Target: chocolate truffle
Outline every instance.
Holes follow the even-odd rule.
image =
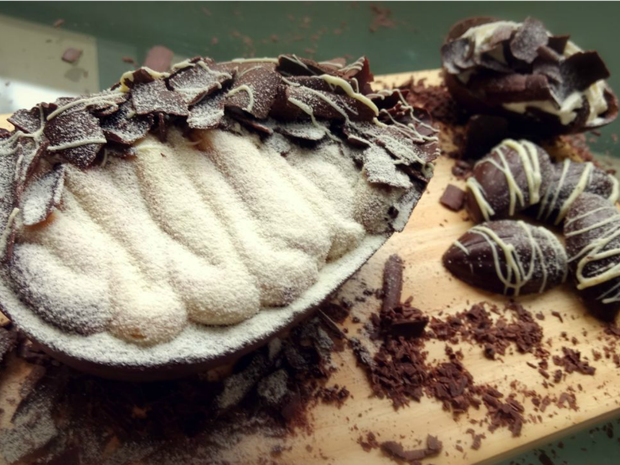
[[[455,242],[446,252],[443,257],[443,264],[455,277],[473,286],[493,292],[514,296],[543,292],[564,282],[567,275],[567,260],[564,248],[557,238],[545,228],[532,226],[522,221],[508,220],[501,220],[482,223],[472,228]]]
[[[506,139],[489,153],[474,165],[473,174],[467,181],[466,208],[472,220],[478,222],[513,216],[520,211],[538,203],[546,190],[552,178],[553,170],[549,155],[540,147],[530,141]]]
[[[567,214],[564,229],[569,265],[577,287],[587,306],[593,313],[604,319],[610,320],[614,318],[620,308],[620,213],[616,206],[603,197],[590,193],[582,193],[572,204]]]
[[[565,158],[563,163],[555,164],[553,177],[540,201],[539,206],[533,210],[536,214],[537,219],[557,225],[562,222],[573,202],[584,192],[593,193],[605,198],[611,203],[615,203],[620,196],[619,183],[615,176],[604,171],[596,166],[591,162],[579,163]]]
[[[504,115],[512,119],[525,132],[537,134],[556,134],[580,132],[608,124],[616,118],[618,111],[617,98],[605,82],[611,74],[596,51],[584,51],[569,40],[569,36],[555,36],[548,31],[540,21],[529,17],[522,23],[486,17],[477,17],[464,20],[453,26],[441,51],[446,83],[454,97],[473,112]]]

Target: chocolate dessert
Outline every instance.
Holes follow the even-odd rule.
[[[583,193],[577,198],[568,211],[564,227],[569,264],[577,287],[587,306],[593,313],[604,319],[613,320],[620,309],[620,213],[615,205],[602,197],[591,193]]]
[[[457,22],[450,31],[441,51],[446,83],[455,99],[474,113],[496,114],[507,117],[524,131],[537,134],[562,134],[578,132],[603,126],[614,120],[618,113],[618,100],[605,81],[611,75],[597,52],[583,50],[569,40],[569,35],[552,35],[541,22],[533,18],[528,18],[522,23],[501,20],[489,17],[474,17]]]
[[[431,177],[438,150],[436,132],[425,112],[411,108],[400,91],[371,92],[369,63],[364,57],[349,65],[321,64],[288,54],[277,58],[243,59],[220,63],[200,56],[174,65],[170,74],[144,68],[124,74],[118,84],[98,94],[62,99],[17,112],[9,119],[16,129],[0,136],[1,186],[0,216],[2,272],[0,302],[18,326],[62,360],[83,360],[82,369],[100,365],[128,370],[190,365],[218,359],[241,349],[249,350],[317,305],[360,266],[395,231],[402,230]]]
[[[443,257],[443,264],[457,278],[473,286],[493,292],[516,296],[534,293],[541,293],[564,282],[568,273],[566,253],[563,246],[555,236],[545,228],[532,226],[522,221],[500,220],[483,223],[472,228],[457,240],[446,252]]]
[[[555,164],[553,178],[542,196],[538,207],[533,209],[537,219],[557,225],[561,223],[575,200],[584,192],[595,194],[605,198],[611,203],[618,201],[620,195],[619,182],[616,177],[595,166],[592,162],[580,163],[566,159],[561,163]]]
[[[529,141],[506,139],[489,153],[474,165],[473,174],[467,181],[466,209],[473,221],[478,222],[501,218],[512,217],[517,213],[539,202],[544,192],[546,192],[553,175],[553,169],[550,158],[544,149]]]

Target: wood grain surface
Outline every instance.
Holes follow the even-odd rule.
[[[520,436],[515,439],[505,427],[491,433],[483,426],[475,425],[476,432],[487,434],[479,451],[471,449],[471,436],[465,432],[471,425],[470,420],[483,418],[485,409],[475,410],[457,420],[436,401],[428,398],[395,411],[389,400],[373,397],[366,378],[349,350],[335,354],[338,370],[328,383],[346,386],[353,395],[341,408],[320,404],[311,412],[313,434],[299,434],[284,445],[293,447],[281,454],[281,463],[302,464],[382,464],[391,462],[377,449],[366,453],[356,440],[370,430],[375,433],[380,441],[396,440],[408,448],[418,448],[418,440],[424,440],[427,434],[434,434],[445,444],[441,456],[428,460],[436,465],[491,463],[620,413],[620,371],[610,359],[593,360],[592,350],[603,351],[603,324],[588,315],[570,285],[566,284],[539,296],[517,298],[531,313],[541,312],[546,318],[540,322],[551,354],[558,354],[563,344],[577,350],[596,367],[596,375],[566,374],[562,382],[555,386],[543,387],[544,377],[526,363],[538,363],[532,354],[508,353],[495,362],[484,358],[481,347],[465,344],[458,346],[464,353],[464,365],[472,374],[476,383],[490,384],[507,393],[512,391],[510,384],[516,382],[517,390],[533,389],[542,394],[558,394],[574,388],[579,410],[558,409],[551,404],[544,413],[537,412],[531,400],[518,393],[517,398],[525,407],[526,423]],[[438,160],[434,177],[404,231],[396,235],[341,289],[340,296],[359,296],[362,288],[380,288],[383,265],[389,254],[398,253],[405,262],[403,297],[413,297],[413,305],[430,315],[449,314],[465,310],[473,303],[487,301],[503,306],[506,298],[472,288],[453,278],[442,266],[440,258],[451,243],[472,226],[464,212],[454,213],[441,206],[438,201],[447,183],[464,186],[451,175],[452,160],[443,157]],[[277,440],[259,437],[248,437],[230,452],[231,461],[250,463],[269,452]],[[7,393],[28,370],[14,361],[0,373],[0,406],[9,412],[14,408],[5,402]],[[358,332],[370,313],[378,311],[379,301],[372,297],[365,302],[355,304],[352,311],[362,322],[354,325],[349,318],[345,324],[350,335],[361,336]],[[430,361],[445,359],[445,342],[427,342]],[[377,78],[380,83],[402,83],[412,76],[408,73]],[[437,72],[415,73],[416,80],[424,76],[429,83],[440,80]],[[563,332],[579,341],[574,345],[561,336]],[[552,311],[560,312],[564,322],[551,315]],[[542,421],[531,421],[530,415],[541,416]],[[463,448],[463,452],[456,450],[457,444]]]

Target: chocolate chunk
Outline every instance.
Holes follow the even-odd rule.
[[[306,123],[292,122],[288,123],[282,122],[278,122],[275,128],[275,131],[292,138],[306,141],[317,142],[324,138],[329,130],[330,129],[326,126],[321,127],[320,122],[318,127],[314,125],[310,126]]]
[[[49,140],[50,144],[47,148],[47,152],[56,155],[81,168],[86,168],[93,162],[106,141],[98,120],[88,112],[80,110],[73,112],[64,112],[47,122],[44,129],[44,134]]]
[[[449,209],[456,212],[461,210],[463,208],[465,200],[465,191],[451,184],[448,184],[445,190],[440,199],[440,203]]]
[[[232,73],[220,71],[213,60],[200,58],[195,61],[191,60],[186,67],[180,69],[169,78],[169,84],[172,89],[182,94],[188,105],[194,105],[213,92],[221,88],[226,84],[232,81],[233,78]]]
[[[569,262],[575,283],[589,310],[602,319],[613,320],[620,309],[620,277],[617,272],[620,268],[620,213],[614,204],[602,197],[591,193],[582,193],[572,204],[568,212],[564,226],[564,231]]]
[[[525,140],[518,141],[510,139],[506,139],[499,145],[495,147],[491,153],[484,157],[474,165],[473,174],[467,181],[467,194],[465,204],[470,217],[476,222],[487,221],[493,219],[511,217],[517,213],[539,202],[550,184],[553,177],[553,169],[549,155],[540,147],[535,144]]]
[[[556,225],[561,223],[566,215],[572,203],[581,193],[586,192],[596,194],[607,199],[613,203],[619,199],[618,180],[612,175],[595,166],[592,162],[580,163],[565,159],[563,163],[554,165],[554,176],[541,198],[540,204],[537,210],[537,218]]]
[[[62,56],[62,60],[68,63],[74,63],[78,61],[81,56],[83,52],[82,50],[73,48],[69,48],[67,49],[66,49]]]
[[[442,64],[446,72],[445,81],[455,99],[472,112],[506,116],[511,122],[511,129],[522,135],[533,134],[545,136],[578,132],[608,124],[616,118],[618,111],[617,98],[603,82],[610,75],[604,63],[596,52],[582,52],[573,44],[567,52],[568,36],[553,36],[546,31],[544,25],[536,19],[528,18],[520,24],[482,17],[459,22],[453,27],[442,49]],[[473,29],[483,25],[484,29]]]
[[[117,111],[109,116],[105,117],[101,120],[101,127],[105,136],[108,141],[115,142],[122,144],[130,145],[142,138],[147,134],[153,123],[153,116],[149,114],[144,116],[137,116],[133,104],[130,100],[121,105]]]
[[[38,224],[46,220],[54,208],[60,204],[62,193],[64,187],[65,169],[64,165],[59,164],[52,170],[36,179],[32,179],[25,189],[21,199],[21,212],[24,225],[29,226]]]
[[[509,45],[511,53],[514,57],[527,63],[532,63],[537,56],[539,48],[544,46],[548,43],[548,38],[546,30],[543,24],[534,18],[528,17],[522,24],[520,28],[516,32]],[[503,40],[509,39],[509,36]]]
[[[533,293],[540,293],[564,282],[567,274],[567,261],[565,249],[555,236],[544,228],[531,226],[521,221],[502,220],[483,223],[471,229],[457,240],[446,252],[443,257],[444,266],[458,278],[469,284],[492,292],[515,296]]]
[[[171,62],[174,55],[174,52],[166,47],[161,45],[156,45],[149,50],[146,57],[143,65],[155,71],[162,72],[167,71],[170,67]]]
[[[182,116],[188,115],[188,111],[187,106],[182,95],[178,93],[168,90],[163,80],[154,80],[154,81],[143,83],[136,83],[132,90],[132,100],[136,111],[138,115],[145,115],[160,112],[173,115]]]

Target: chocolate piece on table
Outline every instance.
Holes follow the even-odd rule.
[[[554,165],[554,175],[542,197],[536,213],[537,219],[557,225],[561,223],[575,200],[584,192],[593,193],[605,198],[612,203],[618,201],[620,193],[618,180],[614,175],[610,174],[595,166],[592,162],[580,163],[565,159],[563,163]]]
[[[483,223],[472,228],[457,240],[446,252],[443,257],[444,266],[457,278],[473,286],[493,292],[516,296],[534,293],[541,293],[565,281],[567,274],[567,262],[566,253],[563,246],[555,236],[545,228],[532,226],[522,221],[500,220]]]
[[[448,184],[445,190],[440,199],[440,203],[447,208],[455,212],[459,211],[463,208],[465,200],[465,191],[451,184]]]
[[[587,306],[596,316],[608,320],[613,320],[620,309],[620,213],[615,205],[603,197],[587,192],[580,195],[572,204],[566,216],[564,228],[569,265],[577,287]]]
[[[467,193],[465,203],[466,208],[473,221],[478,222],[514,216],[518,212],[538,203],[547,189],[553,175],[553,169],[550,158],[544,149],[529,141],[506,139],[489,153],[474,165],[472,176],[467,179]]]
[[[507,116],[511,121],[511,129],[523,134],[551,135],[581,132],[608,124],[616,118],[618,113],[618,100],[605,81],[610,74],[598,53],[593,51],[584,51],[568,40],[568,36],[554,36],[547,32],[540,21],[530,18],[521,23],[486,17],[476,17],[457,22],[451,29],[441,51],[446,83],[456,100],[473,112]]]

